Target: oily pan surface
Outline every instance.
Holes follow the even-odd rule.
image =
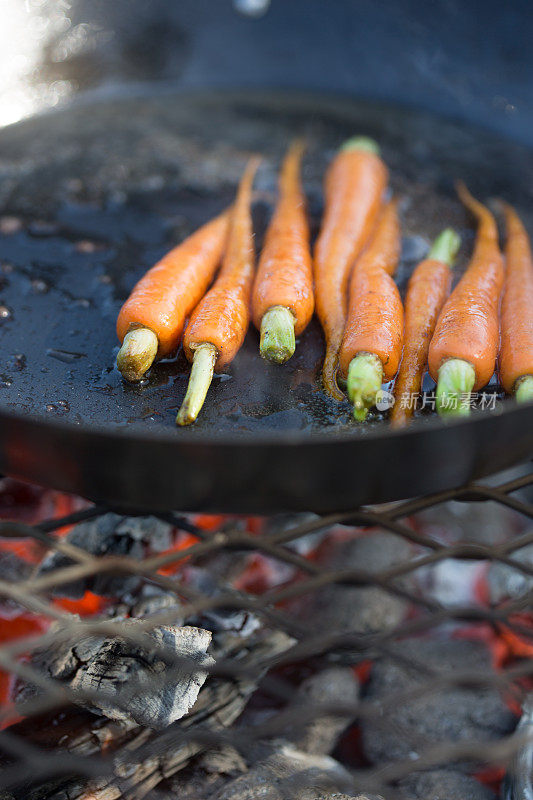
[[[251,152],[264,155],[256,181],[255,226],[258,251],[276,195],[277,168],[291,138],[304,135],[308,144],[302,174],[315,238],[322,208],[322,175],[338,144],[354,133],[376,137],[391,172],[391,186],[401,199],[403,255],[397,278],[402,290],[415,263],[424,256],[429,242],[444,226],[453,225],[464,238],[456,273],[464,269],[473,241],[473,223],[454,195],[453,180],[461,176],[481,199],[500,195],[515,205],[532,232],[533,155],[528,149],[483,132],[414,111],[349,100],[287,94],[228,93],[179,95],[163,93],[82,104],[5,129],[0,136],[0,322],[3,343],[0,368],[0,410],[50,419],[57,418],[101,428],[174,428],[174,418],[185,392],[189,369],[183,354],[154,366],[149,380],[134,386],[124,383],[114,364],[118,347],[114,326],[119,307],[138,278],[169,248],[231,202],[238,179]],[[258,333],[252,328],[229,373],[215,377],[203,410],[192,431],[243,434],[256,431],[355,433],[348,403],[336,403],[325,396],[319,387],[324,340],[315,320],[298,342],[296,354],[284,368],[266,364],[258,355]],[[377,413],[361,432],[384,422]],[[433,385],[427,377],[423,387],[430,391]]]

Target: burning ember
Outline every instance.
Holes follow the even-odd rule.
[[[313,515],[281,515],[270,518],[207,515],[130,517],[97,511],[81,500],[3,478],[0,488],[0,561],[2,597],[0,635],[1,694],[0,783],[12,800],[108,800],[143,797],[227,800],[350,797],[457,800],[524,800],[531,782],[530,710],[533,693],[532,538],[518,510],[496,504],[486,518],[486,504],[447,503],[411,516],[389,508],[382,527],[376,527],[374,513],[367,526],[332,525]]]

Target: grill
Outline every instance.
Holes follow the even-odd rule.
[[[507,768],[506,797],[520,800],[531,790],[531,743],[526,713],[533,683],[533,632],[531,622],[532,535],[526,524],[533,516],[530,496],[533,474],[522,469],[518,475],[415,499],[328,515],[278,515],[266,518],[165,514],[128,518],[62,495],[62,508],[85,507],[35,524],[1,522],[3,626],[0,666],[12,679],[2,716],[0,784],[10,797],[62,799],[168,797],[329,797],[332,792],[414,798],[432,790],[436,796],[491,797]],[[176,628],[185,624],[183,641],[176,638]],[[514,732],[522,708],[524,721]]]

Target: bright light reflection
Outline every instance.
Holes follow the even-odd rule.
[[[70,26],[68,15],[71,3],[66,0],[1,0],[0,48],[0,126],[12,123],[46,106],[55,105],[70,94],[70,87],[67,81],[58,81],[47,87],[39,84],[39,77],[37,73],[43,49],[52,38],[67,31]]]

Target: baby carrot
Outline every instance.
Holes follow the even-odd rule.
[[[451,267],[460,245],[460,238],[452,229],[446,229],[437,237],[426,259],[417,265],[409,280],[405,304],[404,347],[399,372],[395,382],[394,390],[395,402],[391,414],[391,423],[396,427],[407,425],[414,412],[413,401],[420,392],[424,372],[426,368],[430,341],[435,327],[438,315],[449,294],[451,283]]]
[[[259,162],[259,158],[252,158],[248,163],[240,183],[235,203],[232,211],[227,247],[221,270],[214,284],[194,310],[184,335],[183,344],[185,353],[192,366],[187,392],[176,419],[177,425],[186,425],[195,421],[202,407],[215,370],[224,368],[232,361],[244,341],[250,318],[250,303],[254,272],[253,232],[250,206],[252,185]]]
[[[305,330],[312,316],[314,308],[313,282],[309,227],[305,210],[305,199],[301,186],[299,175],[304,146],[302,142],[296,140],[290,148],[283,163],[279,183],[279,200],[267,231],[264,245],[260,258],[252,295],[252,314],[255,326],[261,331],[260,352],[263,358],[281,364],[291,358],[295,350],[295,338]]]
[[[326,352],[322,374],[324,387],[327,393],[339,401],[345,398],[336,384],[336,372],[339,352],[346,320],[348,278],[355,259],[360,254],[372,231],[380,208],[388,176],[387,168],[379,156],[379,148],[373,140],[361,136],[349,140],[344,144],[328,169],[325,180],[325,207],[321,230],[315,248],[314,268],[315,272],[315,298],[317,313],[323,328],[326,342]]]
[[[500,382],[507,393],[514,393],[518,402],[533,400],[533,262],[529,238],[519,217],[514,209],[508,204],[503,204],[507,228],[506,257],[506,271],[501,309],[501,345],[499,361]]]
[[[341,375],[347,378],[348,396],[354,407],[354,418],[360,422],[366,418],[369,408],[375,404],[377,394],[383,381],[391,380],[397,371],[401,355],[403,332],[403,308],[400,296],[392,275],[399,260],[400,248],[400,233],[395,201],[391,201],[381,214],[374,237],[354,266],[349,289],[349,306],[346,326],[340,350],[339,365]]]
[[[227,236],[229,221],[229,212],[225,212],[203,226],[167,254],[141,278],[122,307],[117,320],[117,335],[122,345],[117,357],[118,368],[126,379],[132,381],[140,380],[152,364],[156,356],[163,357],[172,353],[179,344],[185,320],[205,293],[221,260]]]
[[[470,394],[487,384],[494,371],[499,341],[498,305],[504,277],[503,259],[498,244],[498,232],[494,218],[488,209],[472,197],[463,183],[458,183],[457,190],[461,201],[478,220],[478,230],[475,248],[467,270],[444,305],[438,320],[429,349],[429,372],[437,384],[437,410],[442,415],[468,415],[470,408]]]
[[[356,262],[358,268],[362,266],[379,267],[392,276],[395,272],[399,262],[401,250],[401,232],[396,199],[392,199],[384,205],[379,213],[374,231],[364,250]]]

